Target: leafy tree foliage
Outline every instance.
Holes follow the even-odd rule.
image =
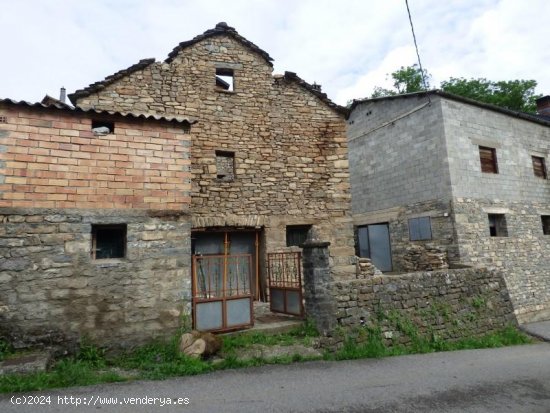
[[[543,95],[535,95],[536,80],[491,81],[484,78],[470,79],[452,77],[447,80],[441,82],[440,90],[482,102],[517,111],[532,113],[536,113],[536,100]],[[425,90],[422,79],[422,72],[417,64],[401,68],[390,74],[393,81],[393,89],[387,89],[377,86],[370,97],[374,98],[421,91]],[[424,69],[424,75],[426,79],[426,88],[430,89],[429,80],[432,76]]]
[[[426,89],[430,88],[429,80],[431,76],[424,68],[423,72],[418,65],[414,64],[414,65],[405,67],[403,66],[396,71],[391,73],[391,77],[393,80],[393,85],[394,89],[387,89],[376,86],[371,97],[372,98],[408,93],[418,92],[424,90],[424,86],[423,82],[422,71],[426,80]]]
[[[535,95],[535,88],[538,83],[534,80],[522,80],[500,81],[495,82],[482,78],[475,79],[455,78],[451,77],[449,80],[441,82],[441,90],[446,92],[509,109],[524,112],[536,113],[536,100],[543,95]]]

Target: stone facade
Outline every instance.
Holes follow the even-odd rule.
[[[6,121],[0,125],[0,335],[20,347],[40,344],[49,345],[76,342],[86,335],[96,343],[113,346],[130,345],[173,334],[180,324],[189,290],[190,218],[190,146],[189,123],[185,121],[154,119],[95,111],[85,112],[63,108],[1,101],[0,114]],[[107,259],[98,256],[94,228],[124,228],[123,256]],[[95,135],[92,131],[93,121],[109,122],[115,133]]]
[[[73,103],[83,108],[141,111],[166,115],[179,114],[198,117],[200,121],[193,129],[192,162],[192,203],[193,229],[231,228],[254,228],[262,230],[262,258],[269,252],[286,250],[286,225],[313,225],[322,239],[331,242],[331,262],[336,275],[345,276],[353,263],[353,238],[350,211],[350,191],[344,109],[330,102],[323,93],[294,74],[274,75],[270,56],[241,36],[233,29],[222,23],[192,40],[179,44],[164,62],[156,62],[152,59],[145,60],[98,83],[70,95]],[[228,179],[226,173],[219,174],[216,154],[232,154],[234,165],[234,179]],[[233,74],[233,90],[223,89],[216,81],[217,68]]]
[[[341,348],[345,341],[351,339],[361,342],[368,339],[368,334],[363,334],[369,329],[379,328],[387,345],[408,345],[416,338],[421,337],[430,340],[454,340],[484,335],[501,329],[516,322],[512,305],[501,270],[476,267],[390,275],[377,272],[367,277],[358,272],[357,279],[336,281],[322,275],[322,268],[328,254],[327,244],[313,242],[304,246],[304,266],[306,282],[306,293],[315,298],[314,302],[324,302],[323,306],[309,308],[309,314],[322,333],[322,345],[331,350]],[[370,262],[363,262],[365,270],[371,272]],[[315,276],[310,268],[318,268]]]
[[[439,92],[432,92],[355,102],[349,119],[348,130],[354,223],[358,225],[389,222],[394,269],[398,271],[421,269],[420,261],[445,264],[445,252],[449,266],[481,264],[502,268],[518,320],[524,321],[550,317],[550,275],[547,269],[550,265],[545,253],[548,249],[549,236],[542,233],[541,215],[549,215],[550,182],[534,175],[531,156],[543,157],[548,165],[550,150],[550,122],[535,116],[508,111]],[[429,215],[431,221],[432,239],[424,241],[409,241],[408,219]],[[495,148],[499,173],[481,173],[479,146]],[[508,236],[490,237],[488,214],[505,214]]]

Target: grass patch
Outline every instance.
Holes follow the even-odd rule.
[[[103,349],[84,342],[76,355],[59,360],[50,371],[24,375],[0,375],[0,392],[5,393],[34,391],[55,388],[125,381],[135,379],[161,379],[169,377],[194,375],[218,370],[260,366],[268,364],[288,364],[295,362],[314,359],[293,355],[288,355],[266,359],[259,357],[240,361],[232,354],[236,349],[250,347],[256,344],[275,345],[310,344],[319,333],[307,322],[304,326],[283,334],[269,335],[258,333],[246,333],[223,337],[225,358],[217,362],[190,358],[179,353],[178,348],[179,335],[167,341],[158,341],[115,356],[108,356]],[[482,337],[465,339],[452,342],[439,340],[433,335],[427,338],[418,335],[412,324],[395,317],[396,324],[416,337],[412,346],[386,346],[380,327],[362,328],[346,339],[343,347],[339,352],[325,355],[326,360],[344,360],[379,357],[426,352],[495,347],[532,343],[532,339],[512,326]],[[132,371],[130,377],[122,373]],[[363,344],[355,344],[358,338]]]
[[[366,342],[358,344],[353,338],[347,338],[344,342],[342,349],[335,353],[327,355],[325,358],[331,360],[347,360],[365,358],[376,358],[390,356],[445,351],[450,351],[472,349],[492,348],[533,343],[533,339],[513,326],[508,326],[495,332],[478,337],[466,338],[454,341],[446,340],[441,340],[433,335],[429,337],[420,336],[413,330],[414,333],[410,345],[406,346],[397,345],[391,346],[385,345],[381,332],[378,328],[372,328],[367,330],[367,338]],[[410,330],[410,324],[405,326]]]
[[[289,332],[276,335],[268,335],[260,333],[247,333],[222,337],[224,353],[228,354],[224,360],[216,362],[191,358],[180,354],[178,349],[180,334],[167,341],[159,341],[113,356],[108,356],[104,349],[94,346],[84,339],[77,354],[58,361],[50,371],[23,375],[16,374],[0,376],[0,392],[19,392],[123,381],[131,379],[161,379],[170,377],[195,375],[217,370],[259,366],[266,364],[287,364],[297,361],[301,361],[301,357],[291,356],[282,356],[269,359],[257,358],[246,360],[239,360],[230,354],[236,349],[249,347],[255,344],[272,345],[290,345],[298,343],[308,345],[318,333],[309,322],[304,325]],[[131,378],[121,374],[121,371],[131,372]],[[6,346],[6,355],[10,351]]]

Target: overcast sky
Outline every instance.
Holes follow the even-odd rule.
[[[369,96],[376,85],[389,87],[386,74],[417,61],[404,0],[73,0],[0,0],[0,97],[39,102],[46,93],[58,98],[61,85],[70,93],[145,58],[164,60],[173,47],[215,26],[217,22],[225,21],[242,35],[269,53],[274,59],[275,74],[293,70],[310,83],[319,82],[332,100],[344,105],[350,99]],[[537,93],[550,94],[550,48],[549,44],[550,0],[409,0],[423,65],[432,75],[432,86],[450,77],[484,77],[492,80],[535,79],[538,83]]]

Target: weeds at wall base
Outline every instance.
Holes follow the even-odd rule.
[[[281,356],[269,359],[259,358],[240,360],[231,354],[232,350],[257,344],[272,345],[309,344],[318,334],[313,327],[307,325],[289,333],[272,336],[255,333],[245,333],[241,335],[224,337],[224,347],[228,354],[223,360],[207,361],[189,358],[180,354],[177,350],[179,336],[165,342],[159,341],[113,357],[107,356],[104,350],[83,342],[78,354],[58,361],[50,371],[25,375],[0,375],[0,392],[4,393],[23,392],[65,387],[89,385],[141,379],[163,379],[169,377],[195,375],[218,370],[252,367],[270,364],[284,364],[320,359],[315,357],[302,357],[297,355]],[[440,340],[435,336],[424,337],[418,334],[412,346],[387,346],[380,327],[374,326],[357,330],[346,339],[343,346],[337,353],[325,353],[324,360],[347,360],[439,351],[494,347],[531,343],[533,340],[512,326],[482,337],[465,339],[453,342]],[[406,330],[412,327],[404,320],[400,325]]]

